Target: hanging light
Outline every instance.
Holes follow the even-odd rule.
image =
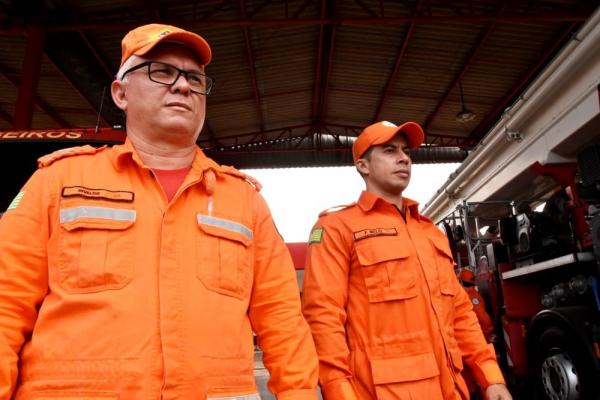
[[[460,112],[457,113],[455,118],[457,122],[464,123],[466,123],[471,121],[476,118],[476,113],[466,108],[464,101],[464,97],[463,92],[462,83],[463,82],[459,81],[459,85],[461,101],[462,108]]]

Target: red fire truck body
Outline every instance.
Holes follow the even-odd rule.
[[[600,50],[600,16],[597,12],[578,34],[578,40],[568,45],[509,109],[433,198],[424,206],[422,212],[433,220],[448,234],[458,268],[470,268],[476,275],[476,282],[488,305],[498,336],[497,350],[509,380],[532,390],[534,398],[565,400],[600,399],[600,229]]]

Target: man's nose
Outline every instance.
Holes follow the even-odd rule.
[[[171,86],[171,90],[178,92],[177,91],[184,93],[189,93],[191,89],[188,81],[186,75],[181,72],[180,71],[174,83]]]
[[[405,151],[400,151],[398,155],[397,161],[400,163],[408,163],[410,160],[410,155]]]

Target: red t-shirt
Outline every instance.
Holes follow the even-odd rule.
[[[190,171],[191,167],[186,167],[186,168],[171,170],[154,169],[152,170],[162,187],[167,197],[168,201],[172,199],[183,182],[189,171]]]

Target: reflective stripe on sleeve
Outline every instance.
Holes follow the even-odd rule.
[[[249,228],[242,224],[234,221],[224,219],[206,215],[198,214],[197,217],[198,223],[212,226],[216,227],[237,233],[241,234],[247,238],[248,240],[252,240],[253,236],[253,232]]]
[[[103,207],[87,206],[80,206],[71,208],[63,209],[60,212],[60,219],[61,223],[65,223],[84,218],[96,218],[109,220],[126,221],[136,221],[136,211],[134,210],[120,209]]]

